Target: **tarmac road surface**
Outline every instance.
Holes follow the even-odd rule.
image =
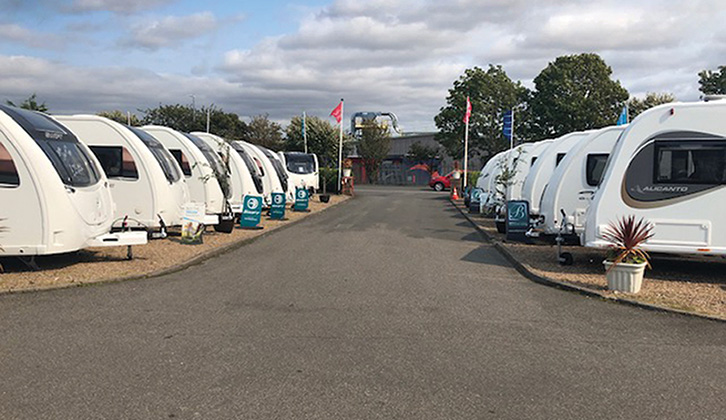
[[[480,242],[476,233],[439,192],[403,188],[361,188],[356,199],[224,255],[178,273],[154,279],[38,293],[0,296],[0,419],[513,419],[726,419],[726,324],[651,311],[604,302],[532,283],[517,274],[493,248]]]

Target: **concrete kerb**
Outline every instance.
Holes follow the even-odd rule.
[[[455,207],[480,234],[486,243],[491,244],[518,272],[531,281],[544,285],[580,294],[584,296],[601,299],[605,301],[618,303],[653,311],[664,312],[693,317],[726,323],[726,318],[708,315],[643,302],[623,297],[606,295],[596,291],[535,274],[530,266],[521,262],[504,246],[493,238],[476,223],[467,212],[458,205],[455,201],[450,199],[450,203]]]
[[[114,278],[91,282],[70,284],[54,285],[43,287],[37,287],[18,290],[6,290],[0,291],[0,296],[12,294],[32,293],[82,287],[88,287],[105,284],[148,279],[162,276],[182,271],[188,268],[202,263],[207,260],[224,254],[240,248],[277,232],[281,231],[302,221],[316,217],[329,209],[342,205],[356,198],[352,197],[344,201],[334,205],[326,207],[317,212],[302,218],[298,219],[264,232],[257,236],[241,239],[207,251],[179,264],[152,272],[138,275],[129,276]]]

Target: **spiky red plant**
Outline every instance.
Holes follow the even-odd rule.
[[[648,261],[649,255],[639,247],[654,235],[652,223],[641,218],[637,222],[634,215],[621,217],[617,222],[610,222],[609,226],[605,229],[602,235],[604,239],[612,244],[608,259],[613,261],[611,268],[623,261],[631,260],[635,262],[639,260],[646,262],[647,266],[651,267]]]

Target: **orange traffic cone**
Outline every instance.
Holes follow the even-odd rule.
[[[452,200],[458,200],[459,198],[458,194],[457,189],[456,187],[453,187],[451,197]]]

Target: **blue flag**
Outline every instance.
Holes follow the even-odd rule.
[[[628,108],[626,104],[623,108],[621,113],[616,123],[617,126],[628,124]]]
[[[503,132],[504,136],[508,139],[512,139],[512,135],[513,127],[512,129],[513,116],[513,112],[514,111],[510,110],[503,114]]]

